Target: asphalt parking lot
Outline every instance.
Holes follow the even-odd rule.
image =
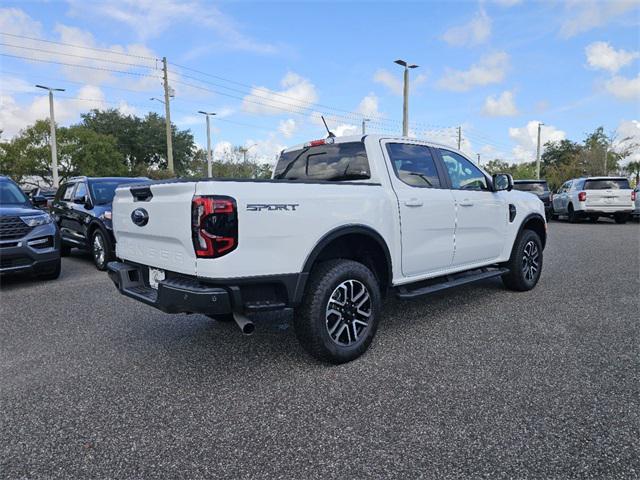
[[[167,315],[117,294],[106,274],[94,270],[89,258],[80,254],[64,259],[61,279],[45,283],[24,279],[4,279],[0,292],[0,477],[9,479],[74,478],[477,478],[637,478],[640,474],[640,358],[639,354],[640,226],[602,221],[595,225],[551,222],[542,278],[537,289],[526,293],[508,292],[495,279],[413,302],[389,301],[376,339],[366,356],[340,367],[323,366],[304,354],[284,315],[260,318],[256,335],[243,338],[235,324],[220,324],[202,316]]]

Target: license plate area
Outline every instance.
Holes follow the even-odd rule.
[[[150,287],[157,290],[159,282],[165,279],[165,270],[159,269],[149,267],[149,273],[148,278]]]

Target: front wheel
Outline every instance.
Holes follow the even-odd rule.
[[[502,276],[503,283],[509,289],[517,291],[527,291],[533,289],[539,280],[542,269],[543,259],[542,243],[538,234],[531,230],[523,230],[515,245],[510,259],[506,266],[510,271]]]
[[[295,334],[305,350],[318,360],[336,364],[348,362],[357,358],[367,350],[372,341],[377,329],[381,306],[381,296],[379,284],[371,270],[362,264],[351,260],[339,259],[323,262],[316,266],[312,272],[301,306],[296,312],[294,319]]]
[[[96,229],[93,233],[91,239],[91,248],[94,264],[98,270],[104,271],[107,267],[108,262],[113,259],[112,251],[110,243],[105,234],[100,229]]]

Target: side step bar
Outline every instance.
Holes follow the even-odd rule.
[[[481,280],[496,277],[508,272],[508,268],[484,268],[481,269],[458,273],[418,282],[414,284],[404,285],[397,287],[396,292],[397,297],[403,299],[409,299],[438,292],[447,289],[456,287]]]

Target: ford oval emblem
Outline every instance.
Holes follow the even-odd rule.
[[[148,212],[143,208],[137,208],[132,212],[131,217],[133,223],[141,227],[147,225],[149,218]]]

